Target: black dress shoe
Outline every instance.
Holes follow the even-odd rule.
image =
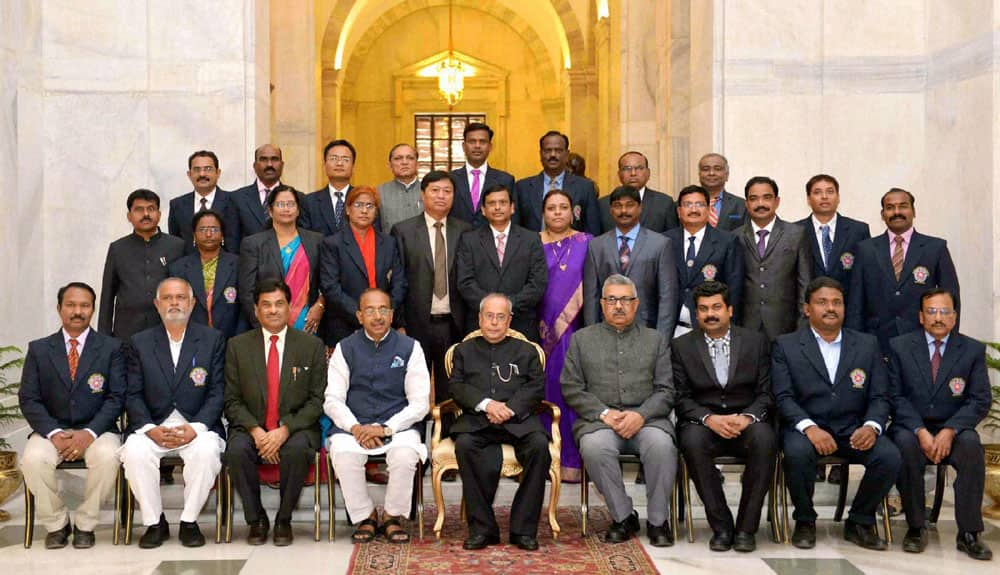
[[[658,547],[668,547],[674,545],[674,539],[669,521],[664,521],[663,525],[659,526],[655,526],[647,522],[646,525],[646,531],[651,546]]]
[[[604,537],[604,542],[615,544],[624,542],[631,538],[639,529],[638,513],[634,510],[633,513],[624,520],[620,522],[612,522],[608,529]]]
[[[156,548],[162,545],[162,543],[169,539],[169,527],[164,515],[161,513],[160,521],[156,524],[149,526],[141,538],[139,544],[140,548],[147,549]]]
[[[478,550],[483,549],[490,545],[497,545],[501,542],[499,536],[493,535],[470,534],[463,543],[463,549],[468,550]]]
[[[979,540],[978,533],[968,532],[958,533],[956,540],[957,549],[965,553],[974,559],[981,560],[992,560],[992,552],[986,544]]]
[[[729,551],[732,547],[733,543],[733,533],[730,531],[719,531],[712,534],[709,544],[710,551],[723,552]]]
[[[266,518],[250,523],[249,527],[250,527],[247,537],[247,544],[252,545],[262,545],[266,543],[268,538],[269,524],[268,520]]]
[[[914,553],[921,553],[925,550],[928,541],[927,530],[924,528],[909,528],[902,542],[902,547],[905,552]]]
[[[827,483],[832,484],[839,485],[843,479],[842,474],[843,467],[839,465],[836,465],[831,467],[827,477]]]
[[[756,544],[755,535],[751,533],[739,531],[736,534],[733,541],[733,549],[738,552],[748,553],[756,550]]]
[[[290,521],[276,521],[273,534],[273,541],[275,546],[287,546],[292,544],[294,538]]]
[[[175,482],[173,473],[175,468],[172,464],[168,466],[164,466],[160,468],[160,481],[161,485],[173,485]]]
[[[96,539],[94,531],[84,531],[79,529],[74,524],[73,529],[73,547],[77,549],[88,549],[94,547]]]
[[[445,471],[442,475],[442,482],[455,482],[459,475],[458,470],[450,469]]]
[[[635,480],[635,485],[644,485],[645,483],[644,467],[640,464]]]
[[[206,541],[198,526],[197,522],[189,522],[181,521],[178,532],[179,539],[182,545],[186,547],[200,547],[204,545]]]
[[[60,549],[65,547],[68,543],[70,534],[72,530],[71,526],[68,522],[62,529],[53,532],[47,533],[45,540],[45,545],[46,549]]]
[[[811,549],[815,547],[816,539],[816,529],[815,522],[797,521],[791,539],[794,546],[801,549]]]
[[[885,541],[878,536],[874,525],[864,525],[858,524],[848,519],[845,521],[844,530],[844,539],[866,549],[882,551],[887,549],[887,545]]]
[[[509,540],[510,544],[515,545],[520,549],[530,551],[535,551],[539,549],[539,544],[535,536],[525,535],[511,534]]]
[[[822,482],[826,480],[826,465],[817,465],[816,467],[815,482]]]

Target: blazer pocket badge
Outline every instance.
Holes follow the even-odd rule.
[[[204,368],[200,367],[194,367],[190,373],[190,377],[195,387],[201,387],[205,385],[207,378],[207,372]]]
[[[855,258],[853,254],[849,252],[846,252],[840,255],[840,262],[844,270],[851,270],[853,267]]]
[[[582,209],[580,205],[576,205],[573,207],[573,211],[574,221],[580,221],[582,216]]]
[[[237,291],[235,287],[229,286],[224,289],[223,294],[226,302],[231,304],[235,302],[237,297]]]
[[[405,361],[398,355],[393,358],[390,369],[400,368],[405,367]]]
[[[850,377],[853,388],[858,389],[863,389],[867,378],[866,372],[859,368],[850,371]]]
[[[97,394],[103,392],[104,388],[105,379],[103,375],[99,373],[94,373],[89,376],[87,381],[88,386],[93,394]]]
[[[922,285],[926,284],[930,276],[930,273],[926,267],[922,266],[918,266],[913,270],[913,274],[914,280],[916,284]]]
[[[387,282],[391,282],[393,273],[392,274],[392,269],[389,269],[386,275],[386,280]]]
[[[964,379],[960,377],[955,377],[948,382],[948,386],[952,393],[952,397],[961,397],[966,387],[966,383]]]
[[[717,274],[717,267],[711,264],[707,264],[702,268],[701,272],[704,277],[706,281],[710,281],[714,280]]]

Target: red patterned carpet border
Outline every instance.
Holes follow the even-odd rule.
[[[557,516],[562,530],[558,540],[553,541],[547,521],[543,516],[538,534],[541,550],[534,552],[523,551],[506,543],[507,536],[504,530],[509,523],[509,507],[496,507],[496,515],[501,527],[503,544],[478,551],[464,551],[461,546],[467,530],[459,519],[459,506],[448,506],[441,541],[434,539],[432,527],[437,512],[433,506],[425,508],[425,538],[420,542],[416,536],[416,529],[411,527],[412,542],[405,545],[387,543],[380,539],[370,543],[355,546],[348,573],[352,575],[526,575],[530,574],[649,575],[658,573],[637,537],[624,544],[611,545],[601,542],[600,537],[610,520],[605,507],[592,507],[588,524],[589,535],[585,538],[580,537],[579,509],[575,507],[559,507]]]

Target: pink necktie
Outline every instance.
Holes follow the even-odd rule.
[[[499,264],[502,266],[504,257],[505,245],[505,236],[504,232],[497,235],[497,252]]]
[[[471,172],[473,176],[473,180],[471,190],[471,197],[474,211],[478,211],[481,187],[480,178],[481,171],[478,169],[473,169]]]

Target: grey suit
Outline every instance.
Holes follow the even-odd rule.
[[[677,460],[673,425],[669,418],[674,405],[675,391],[672,378],[669,342],[656,331],[634,323],[620,332],[605,321],[578,331],[572,336],[561,375],[562,392],[566,402],[579,415],[572,428],[586,469],[607,502],[613,519],[621,522],[633,513],[633,505],[625,490],[618,458],[619,453],[638,454],[645,468],[646,478],[648,520],[652,525],[660,526],[666,523],[669,497],[673,487]],[[605,409],[636,411],[646,420],[639,433],[626,440],[600,420]]]
[[[719,217],[718,229],[726,231],[734,231],[739,229],[744,223],[748,222],[745,199],[723,190],[722,195],[722,204]]]
[[[772,233],[768,236],[763,259],[758,255],[757,240],[750,220],[736,232],[742,243],[745,261],[742,314],[740,324],[746,328],[762,331],[772,342],[780,335],[796,330],[807,285],[811,279],[812,261],[809,240],[801,226],[783,221],[775,217]]]
[[[659,233],[663,233],[680,225],[677,213],[676,204],[671,196],[658,191],[646,188],[641,202],[642,208],[640,219],[640,226]],[[610,194],[600,198],[598,202],[601,216],[601,232],[605,233],[615,228],[610,212]]]
[[[640,304],[636,319],[641,324],[659,331],[668,341],[672,338],[676,321],[676,311],[678,307],[678,279],[670,240],[662,235],[640,227],[629,262],[624,274],[635,283]],[[619,273],[619,252],[616,231],[612,230],[593,239],[589,245],[583,280],[584,308],[584,325],[591,325],[601,321],[600,300],[603,282],[611,275]]]

